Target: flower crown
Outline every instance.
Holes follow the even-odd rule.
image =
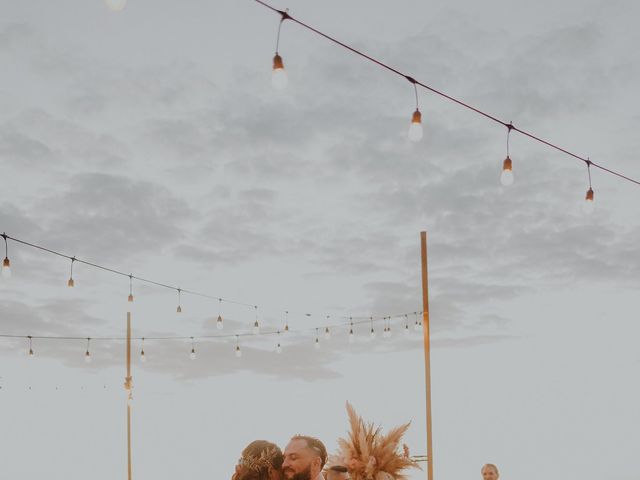
[[[260,471],[266,468],[273,466],[273,461],[278,455],[278,450],[274,447],[270,447],[265,450],[258,456],[247,455],[240,458],[238,464],[241,466],[253,471]]]

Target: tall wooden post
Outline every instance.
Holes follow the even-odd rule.
[[[423,334],[424,348],[426,403],[427,451],[427,476],[428,480],[433,480],[433,459],[432,436],[431,396],[430,348],[430,334],[429,311],[428,286],[427,255],[427,234],[424,230],[421,234],[422,283],[423,299]]]
[[[126,364],[127,374],[125,380],[124,386],[128,393],[127,400],[127,440],[128,462],[127,464],[128,468],[128,480],[132,480],[132,466],[131,443],[131,411],[132,389],[131,362],[131,312],[127,312],[127,330],[126,353]]]

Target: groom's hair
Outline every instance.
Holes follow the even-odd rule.
[[[291,440],[304,440],[309,448],[315,452],[321,459],[321,468],[323,468],[326,462],[327,458],[327,451],[325,446],[322,441],[314,437],[303,435],[296,435],[291,438]]]

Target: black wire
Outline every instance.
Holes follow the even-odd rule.
[[[277,35],[277,39],[276,44],[275,54],[278,55],[279,47],[279,42],[282,24],[287,17],[288,19],[288,15],[282,15],[282,17],[279,23]]]
[[[115,274],[137,280],[138,281],[177,291],[180,288],[129,274],[91,262],[67,255],[23,240],[18,239],[9,235],[3,234],[5,236],[5,240],[10,239],[15,242],[53,254],[71,260],[73,257],[77,262]],[[182,293],[187,293],[194,296],[198,296],[218,300],[220,297],[185,289],[180,289]],[[254,305],[233,300],[223,299],[227,303],[250,307],[254,307]]]
[[[640,186],[640,181],[636,180],[598,164],[591,162],[587,159],[524,130],[515,127],[501,120],[496,117],[432,87],[416,80],[410,76],[340,41],[293,17],[286,12],[278,10],[261,0],[253,0],[257,3],[281,15],[286,15],[286,18],[292,21],[314,33],[362,57],[395,74],[403,77],[416,85],[418,85],[442,97],[459,105],[506,127],[514,130],[529,138],[581,161],[585,163],[589,163],[599,169]]]
[[[177,291],[178,295],[179,305],[181,305],[181,294],[185,292],[194,295],[208,298],[218,300],[220,305],[222,301],[243,306],[252,307],[255,311],[257,322],[257,305],[223,299],[222,297],[204,294],[197,292],[167,285],[162,283],[134,276],[133,274],[126,274],[114,269],[80,259],[74,256],[69,256],[42,246],[31,243],[11,236],[4,233],[2,235],[5,239],[5,243],[9,239],[15,242],[71,260],[73,268],[73,263],[77,262],[112,273],[123,276],[128,277],[130,281],[130,293],[131,291],[132,279]],[[349,320],[353,325],[353,318],[362,319],[362,321],[356,323],[364,323],[371,318],[375,318],[376,321],[384,317],[369,317],[337,316],[338,319]],[[77,339],[87,337],[41,337],[34,338]],[[200,337],[203,338],[225,338],[224,334],[208,337]],[[5,337],[26,338],[24,335],[20,336],[12,336],[0,335],[0,337]],[[120,340],[124,338],[116,337],[101,338],[105,340],[114,339]],[[285,310],[286,325],[288,325],[288,315],[290,312]],[[328,326],[337,327],[345,325],[345,322]],[[181,339],[185,337],[166,337],[169,338]],[[395,314],[394,317],[399,317],[405,314]],[[305,313],[306,316],[310,317],[311,313]],[[267,332],[264,334],[271,334],[275,332]],[[256,335],[254,334],[245,334],[248,335]]]
[[[239,337],[251,337],[267,335],[275,335],[279,334],[279,330],[261,331],[258,335],[251,332],[195,336],[159,336],[151,337],[147,336],[139,337],[130,337],[134,340],[188,340],[193,338],[198,339],[209,339]],[[48,336],[0,334],[0,338],[44,339],[49,340],[85,340],[89,337],[79,336]],[[382,320],[387,317],[369,317],[364,320],[356,321],[350,320],[349,324],[343,323],[338,323],[323,325],[327,328],[348,327],[352,328],[353,326],[376,322]],[[106,336],[104,337],[94,336],[89,338],[94,341],[123,341],[128,338],[124,336]],[[321,327],[309,327],[304,329],[290,330],[288,331],[294,333],[299,333],[316,330]],[[408,314],[398,314],[393,318],[402,318]],[[413,312],[417,316],[418,312]]]

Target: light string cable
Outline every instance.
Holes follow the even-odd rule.
[[[252,308],[256,314],[252,332],[248,333],[208,335],[194,338],[223,338],[237,336],[273,335],[278,331],[263,331],[259,329],[257,305],[227,299],[194,291],[172,286],[159,282],[125,273],[96,263],[83,260],[74,256],[70,256],[42,246],[13,237],[3,232],[2,236],[6,241],[8,240],[70,260],[72,266],[76,262],[89,266],[117,275],[127,277],[129,281],[129,293],[128,302],[133,301],[132,286],[133,280],[150,284],[175,291],[178,297],[177,313],[181,313],[182,294],[186,293],[219,301],[219,306],[224,302]],[[344,319],[344,322],[323,325],[319,327],[313,326],[294,330],[289,327],[288,315],[291,311],[285,310],[285,332],[302,332],[319,328],[324,328],[325,332],[331,328],[336,328],[350,326],[361,323],[365,323],[372,319],[376,321],[386,318],[385,316],[363,316],[359,317],[353,316],[334,317],[340,319]],[[74,340],[80,339],[85,340],[85,336],[34,336],[30,338],[47,339]],[[191,339],[191,336],[145,337],[146,339],[159,340],[178,340]],[[92,337],[92,340],[123,340],[127,337],[108,336],[106,337]],[[29,335],[10,335],[0,334],[0,338],[29,338]],[[395,318],[403,317],[406,313],[400,313],[391,316]],[[311,317],[311,313],[303,313],[307,317]],[[327,320],[331,317],[327,315]]]
[[[610,174],[614,175],[624,180],[640,185],[640,181],[634,179],[621,173],[608,168],[602,165],[595,163],[584,157],[572,152],[567,149],[542,138],[532,133],[499,119],[499,118],[443,92],[429,85],[419,81],[408,75],[371,56],[370,56],[301,21],[292,16],[287,12],[279,10],[261,0],[255,0],[253,1],[277,13],[283,17],[351,52],[395,74],[404,78],[410,82],[478,114],[511,130],[513,130],[533,140],[583,162],[585,164],[590,165]]]
[[[81,259],[75,256],[71,256],[9,235],[5,233],[0,234],[6,241],[8,240],[70,260],[70,261],[83,264],[109,273],[129,278],[129,292],[131,300],[133,302],[132,287],[133,280],[153,285],[159,287],[175,291],[178,298],[178,305],[176,308],[176,313],[182,313],[182,295],[186,294],[218,301],[220,307],[222,302],[250,308],[256,311],[256,322],[257,320],[257,310],[258,306],[254,303],[249,303],[225,298],[220,296],[208,294],[189,289],[186,289],[146,278],[136,276],[131,273],[127,273],[93,262]],[[292,312],[302,316],[310,317],[312,314],[305,312]],[[340,318],[346,321],[351,317],[345,316],[338,316],[335,318]],[[362,319],[369,318],[368,316],[363,315],[352,317]],[[293,313],[287,309],[286,314]]]
[[[143,342],[147,340],[161,341],[168,340],[192,340],[221,339],[232,338],[280,335],[281,329],[274,329],[272,330],[262,330],[257,334],[252,331],[248,332],[222,334],[204,335],[197,336],[193,335],[141,336],[132,336],[131,340],[139,340]],[[349,322],[343,323],[335,323],[327,325],[317,326],[313,326],[297,329],[289,329],[289,333],[300,333],[316,331],[321,328],[326,330],[331,329],[336,329],[342,327],[348,328],[350,336],[354,334],[353,326],[367,324],[373,325],[374,322],[389,320],[393,318],[400,319],[406,319],[407,313],[395,314],[397,315],[376,317],[371,316],[361,320],[353,320],[353,317]],[[52,340],[88,340],[86,336],[79,336],[31,335],[5,334],[0,334],[0,338],[17,339],[28,339],[31,343],[31,339]],[[90,341],[127,341],[127,336],[91,336]],[[421,316],[422,312],[409,312],[413,314]]]
[[[132,285],[134,280],[174,291],[178,297],[178,305],[176,308],[176,313],[182,313],[182,295],[186,294],[217,301],[221,307],[222,302],[230,304],[237,305],[253,309],[257,311],[258,306],[254,303],[249,303],[200,292],[171,285],[154,280],[137,276],[130,273],[126,273],[94,262],[90,262],[77,257],[68,255],[9,235],[5,232],[0,234],[6,241],[8,240],[70,260],[72,262],[81,263],[88,266],[129,279],[129,298],[133,299]],[[305,312],[292,312],[302,316],[310,317],[312,314]],[[352,317],[355,318],[364,319],[369,317],[365,315]],[[336,316],[348,321],[349,316]],[[293,313],[287,309],[286,314]]]

